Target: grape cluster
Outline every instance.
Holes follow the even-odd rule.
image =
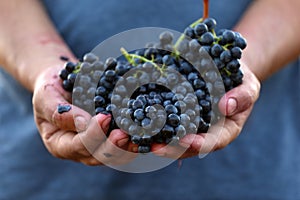
[[[239,70],[242,51],[246,46],[246,42],[239,33],[227,30],[220,30],[217,35],[214,30],[216,26],[216,20],[209,18],[196,22],[186,29],[183,35],[173,45],[173,34],[169,32],[163,32],[159,37],[159,43],[149,44],[144,48],[131,52],[122,49],[123,56],[116,58],[109,58],[102,62],[96,55],[89,53],[84,56],[82,62],[75,63],[67,62],[59,75],[63,81],[62,86],[67,91],[72,92],[73,104],[84,109],[92,114],[110,114],[112,118],[108,134],[114,129],[121,129],[129,135],[133,144],[138,144],[138,153],[150,153],[152,143],[177,144],[179,140],[187,134],[206,133],[212,123],[217,121],[220,114],[212,109],[224,93],[242,83],[243,73]],[[223,78],[218,80],[218,75]]]
[[[215,30],[217,25],[216,21],[212,18],[207,18],[199,23],[197,22],[186,28],[184,32],[187,37],[190,38],[189,42],[182,42],[180,50],[184,53],[188,52],[195,49],[200,51],[200,54],[204,52],[208,53],[213,60],[214,63],[219,70],[223,80],[226,92],[242,83],[243,74],[240,69],[240,64],[239,60],[242,56],[242,51],[246,48],[247,44],[245,40],[240,33],[236,32],[230,30],[222,29],[216,32]],[[200,50],[199,45],[201,45]]]

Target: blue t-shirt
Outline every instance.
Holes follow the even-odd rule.
[[[180,168],[176,162],[165,168],[157,171],[143,174],[132,174],[121,172],[105,167],[89,167],[81,164],[55,158],[48,153],[41,140],[33,120],[31,100],[32,95],[28,92],[1,69],[0,71],[0,199],[132,199],[267,199],[300,199],[300,160],[299,156],[300,150],[300,126],[298,116],[300,108],[299,62],[295,61],[263,83],[261,96],[254,109],[241,134],[236,140],[223,150],[212,153],[203,159],[196,157],[184,160]],[[148,26],[163,27],[181,31],[191,22],[200,17],[202,10],[202,2],[194,0],[162,0],[158,1],[152,0],[100,1],[92,0],[82,1],[66,0],[62,1],[54,0],[44,0],[45,7],[57,28],[77,57],[93,49],[97,44],[115,34],[129,29]],[[250,4],[251,0],[223,0],[221,1],[211,1],[211,16],[217,19],[220,27],[227,28],[232,28]]]

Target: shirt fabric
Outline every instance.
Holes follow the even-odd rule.
[[[32,95],[6,73],[0,69],[0,199],[29,199],[33,200],[64,199],[171,199],[269,199],[300,199],[300,147],[300,125],[298,115],[300,110],[299,61],[295,61],[263,83],[260,97],[240,136],[225,149],[212,153],[203,159],[196,157],[183,160],[183,165],[179,167],[177,161],[163,169],[153,172],[141,174],[132,174],[118,171],[105,167],[89,167],[82,164],[55,158],[48,153],[40,138],[33,119],[31,99]],[[83,1],[75,0],[44,0],[45,7],[58,30],[78,58],[90,51],[99,43],[113,35],[129,29],[141,27],[163,27],[182,32],[186,26],[202,15],[202,2],[194,0],[175,0],[171,1],[163,0],[158,1],[154,0],[131,0],[121,1],[113,0],[105,1],[89,0]],[[251,0],[224,0],[220,1],[211,1],[211,16],[217,19],[219,28],[232,28],[250,4]]]

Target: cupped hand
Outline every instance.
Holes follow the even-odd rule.
[[[62,66],[50,68],[41,73],[36,82],[34,91],[33,100],[34,115],[36,124],[42,139],[46,147],[51,154],[56,157],[80,162],[90,166],[101,165],[120,165],[128,162],[133,158],[133,154],[128,152],[134,147],[132,146],[127,135],[119,130],[113,130],[107,139],[106,133],[109,127],[111,117],[109,116],[99,114],[93,117],[88,113],[70,103],[71,97],[70,93],[65,92],[61,85],[61,81],[57,74],[61,67]],[[57,109],[59,105],[70,106],[71,110],[60,114]]]
[[[187,135],[180,140],[178,146],[165,145],[157,144],[153,145],[152,150],[156,155],[173,158],[185,158],[200,155],[205,155],[211,152],[225,147],[238,137],[246,121],[250,114],[255,103],[259,96],[260,88],[260,83],[258,79],[245,64],[242,64],[242,68],[244,75],[243,83],[239,86],[227,92],[222,98],[219,103],[219,111],[225,116],[224,120],[211,127],[207,133],[191,134]]]

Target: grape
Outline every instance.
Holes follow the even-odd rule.
[[[226,43],[224,44],[233,43],[235,40],[235,35],[233,31],[227,30],[223,32],[222,38],[222,42]]]
[[[203,45],[212,45],[212,44],[214,41],[214,35],[210,32],[206,32],[208,33],[203,34],[200,39],[200,44]]]
[[[70,74],[71,73],[75,70],[76,65],[72,62],[67,62],[64,67],[66,71],[67,70]]]
[[[98,60],[98,57],[92,53],[88,53],[84,55],[83,60],[85,62],[92,64]]]
[[[242,49],[239,47],[233,47],[231,50],[231,54],[233,58],[240,59],[241,59],[242,55]]]
[[[59,76],[62,81],[62,86],[66,91],[71,92],[74,100],[73,104],[86,110],[92,114],[108,114],[112,116],[108,133],[115,129],[120,128],[129,135],[131,142],[138,145],[138,153],[150,153],[152,143],[177,144],[180,139],[189,133],[206,133],[211,125],[217,122],[218,113],[213,111],[213,105],[216,105],[221,97],[215,96],[209,93],[216,91],[228,91],[242,84],[244,74],[240,71],[242,52],[248,44],[241,34],[225,29],[215,31],[217,24],[216,20],[211,17],[185,28],[182,39],[176,47],[173,34],[169,32],[164,32],[159,35],[159,43],[148,43],[145,48],[138,49],[124,57],[116,58],[110,57],[103,62],[97,56],[92,53],[85,54],[81,62],[74,63],[67,60],[63,69],[59,72]],[[220,75],[223,81],[217,80]],[[136,70],[133,74],[127,73]],[[189,62],[193,61],[194,66]],[[217,69],[212,68],[213,64]],[[177,52],[172,52],[175,48]]]
[[[172,33],[166,31],[166,32],[161,33],[159,37],[161,44],[165,45],[167,44],[171,44],[173,40],[173,34],[170,34]]]
[[[63,80],[66,80],[69,74],[69,73],[66,69],[62,69],[59,73],[59,77]]]
[[[194,30],[198,37],[199,36],[203,36],[201,35],[205,33],[208,32],[208,28],[206,24],[202,23],[200,23],[196,25]]]
[[[232,60],[232,56],[230,51],[228,50],[224,51],[223,51],[220,56],[220,60],[224,63],[227,63],[231,61]]]
[[[212,18],[208,18],[204,20],[203,23],[207,25],[207,26],[210,31],[216,28],[217,24],[216,20]]]
[[[218,44],[214,44],[211,48],[211,52],[210,52],[212,56],[218,58],[221,54],[223,51],[223,47],[222,46]]]

